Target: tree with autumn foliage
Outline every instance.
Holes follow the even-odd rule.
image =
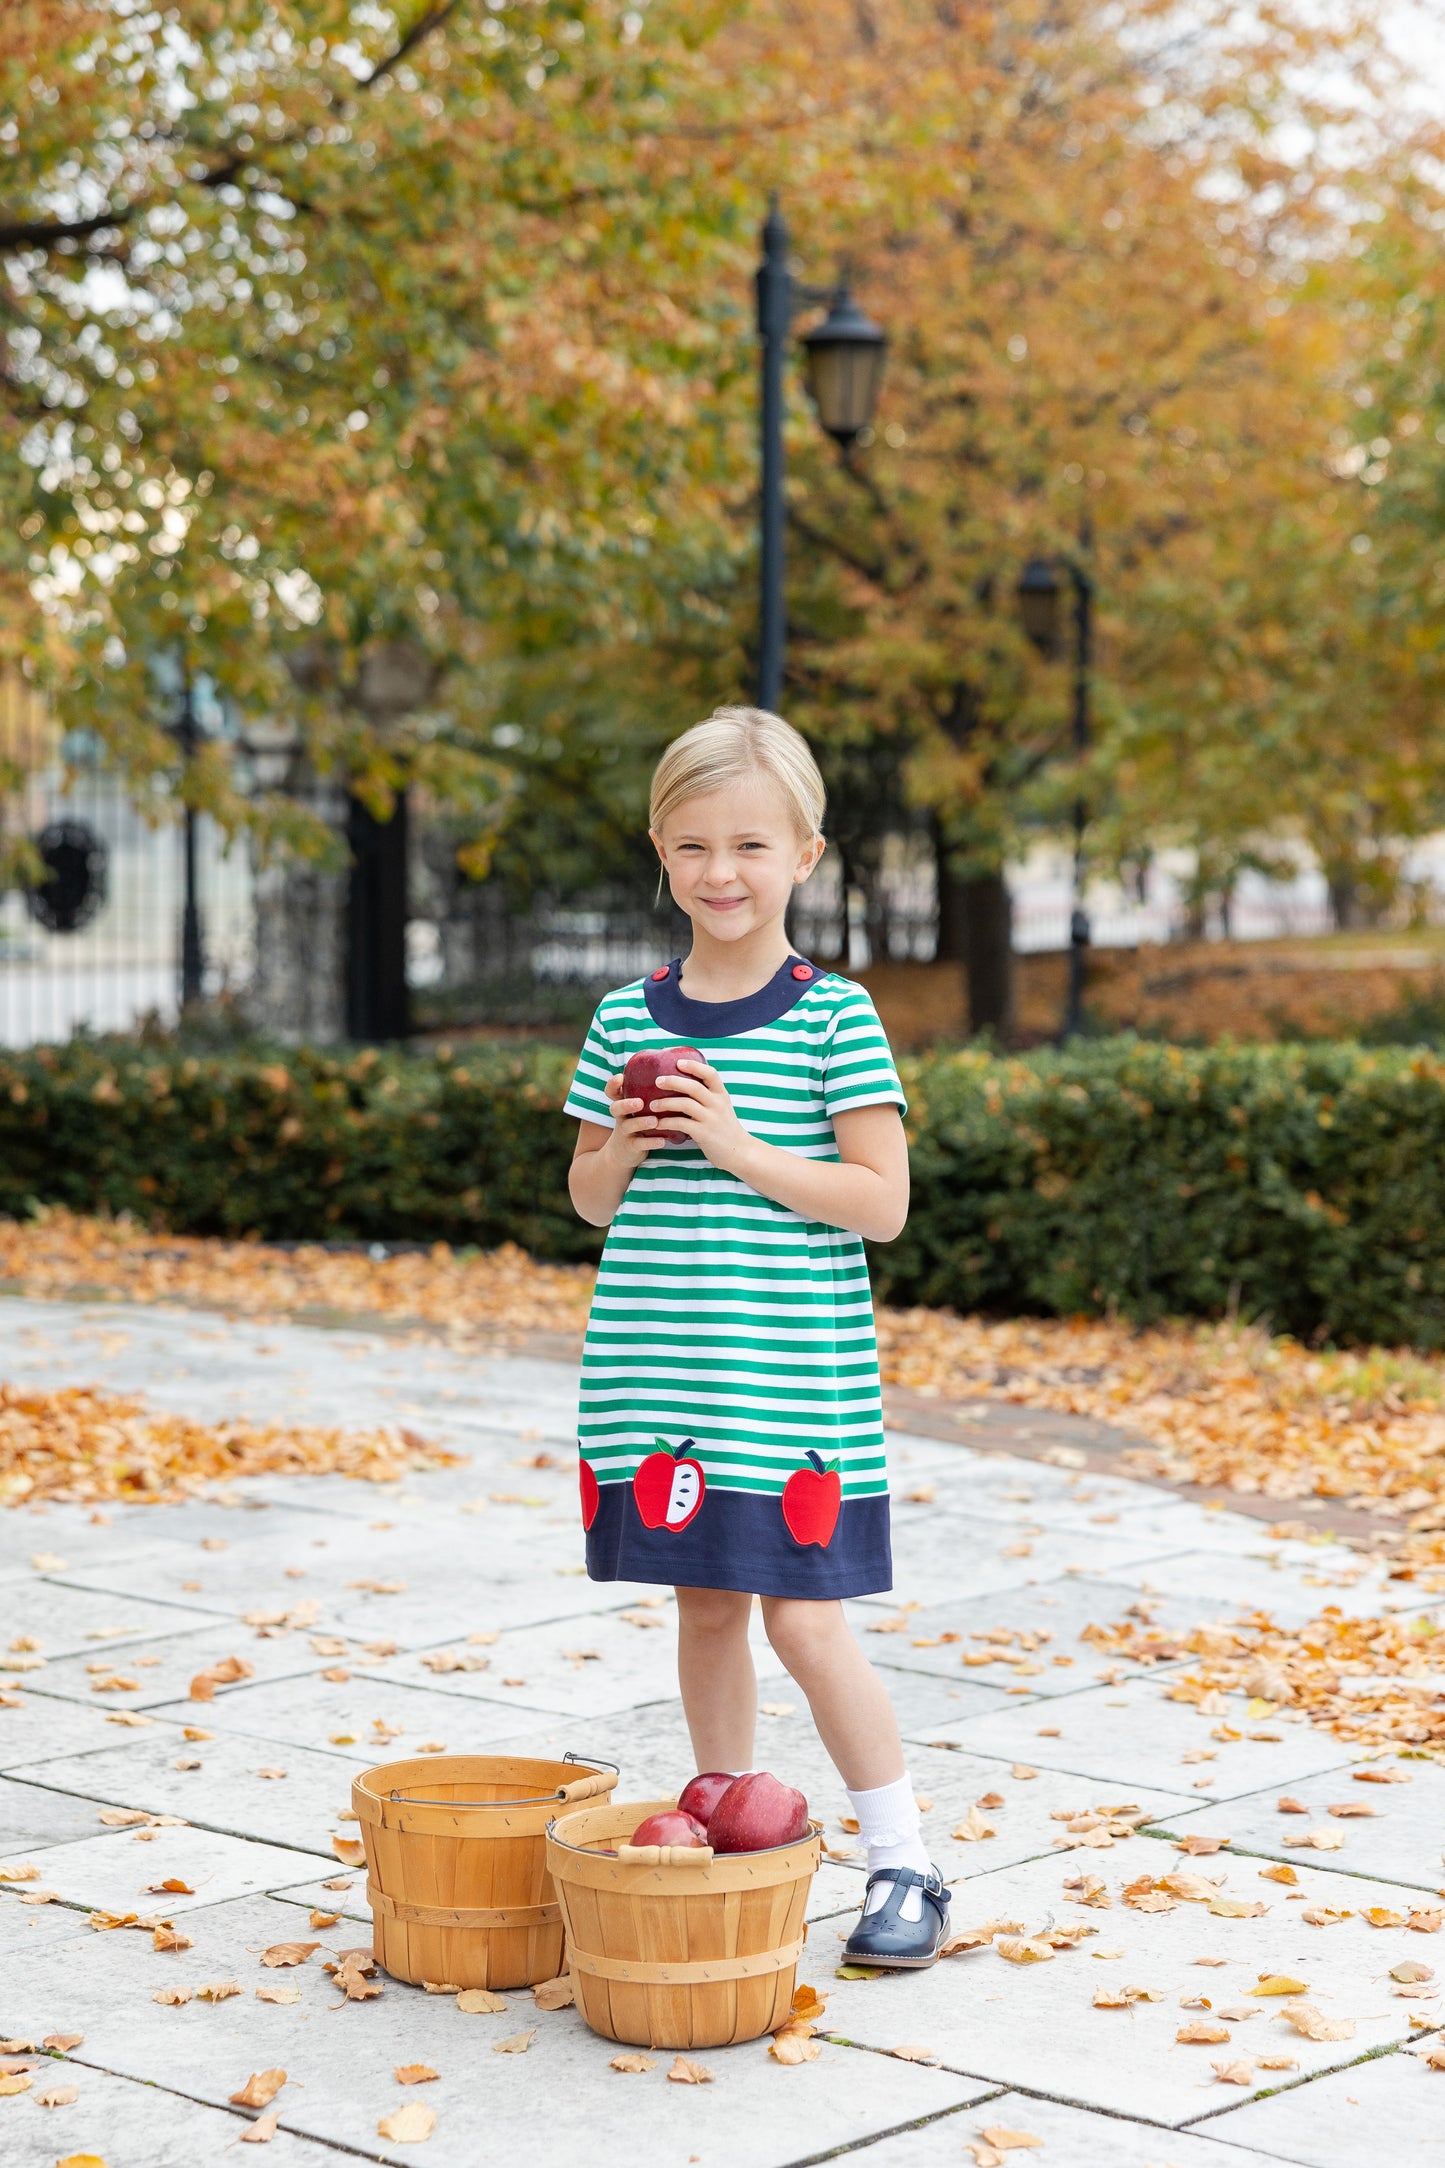
[[[877,440],[840,464],[797,401],[790,415],[791,643],[786,705],[820,750],[851,872],[867,887],[886,825],[926,821],[938,864],[944,949],[968,956],[976,1021],[1008,1025],[1006,863],[1085,791],[1105,862],[1182,838],[1226,864],[1294,820],[1323,846],[1374,790],[1377,830],[1434,806],[1434,712],[1399,626],[1370,604],[1338,438],[1357,413],[1362,286],[1352,226],[1385,165],[1412,170],[1411,146],[1392,143],[1372,11],[1278,7],[1245,22],[1230,5],[1141,0],[1125,27],[1096,0],[996,8],[975,0],[821,0],[804,12],[752,0],[628,11],[605,0],[357,6],[356,0],[198,0],[163,11],[138,0],[19,0],[0,19],[0,75],[16,125],[0,136],[0,249],[9,270],[0,393],[13,445],[4,543],[11,636],[42,645],[66,716],[97,726],[138,783],[158,776],[272,846],[329,841],[293,786],[319,772],[384,815],[403,786],[446,808],[462,870],[603,850],[619,863],[656,745],[751,677],[754,406],[748,277],[765,197],[780,189],[810,278],[845,260],[893,343]],[[246,713],[299,722],[305,749],[283,789],[243,796],[228,748],[212,745],[182,774],[147,672],[162,647],[226,685]],[[1030,652],[1013,601],[1025,560],[1084,554],[1102,605],[1094,752],[1081,774],[1068,757],[1064,668]],[[1372,704],[1408,695],[1416,744],[1396,775],[1358,719],[1364,681]],[[1318,85],[1350,71],[1349,133]]]

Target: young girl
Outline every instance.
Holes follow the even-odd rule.
[[[869,1854],[864,1912],[845,1952],[850,1959],[921,1968],[934,1962],[948,1923],[948,1892],[927,1856],[889,1695],[846,1624],[840,1599],[889,1590],[892,1577],[880,1385],[863,1236],[887,1242],[901,1231],[909,1204],[903,1094],[876,1011],[864,989],[793,954],[783,928],[788,902],[823,854],[823,781],[803,738],[776,715],[726,707],[670,745],[653,776],[649,829],[675,902],[693,923],[691,953],[604,997],[587,1036],[565,1110],[581,1121],[569,1186],[581,1217],[609,1229],[587,1332],[581,1387],[581,1483],[590,1577],[673,1584],[679,1611],[679,1683],[698,1769],[743,1773],[752,1767],[757,1687],[747,1636],[753,1594],[760,1595],[768,1641],[806,1696],[821,1738],[846,1784]],[[658,1078],[656,1112],[620,1091],[630,1055],[690,1046],[706,1058],[680,1058]]]

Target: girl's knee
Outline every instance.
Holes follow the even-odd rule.
[[[676,1592],[679,1610],[680,1627],[689,1634],[728,1637],[746,1633],[751,1601],[751,1596],[734,1591],[679,1587]]]
[[[800,1599],[764,1599],[765,1626],[770,1646],[792,1675],[798,1678],[830,1658],[847,1629],[837,1602]]]

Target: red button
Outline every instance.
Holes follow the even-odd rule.
[[[811,979],[814,974],[812,967],[801,963],[792,967],[792,975],[796,980],[805,981]]]
[[[670,966],[657,968],[651,975],[652,980],[656,982],[664,980],[668,978],[670,974]]]

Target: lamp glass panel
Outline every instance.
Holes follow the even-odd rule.
[[[1060,601],[1061,585],[1056,570],[1045,560],[1034,559],[1027,566],[1016,590],[1025,634],[1036,648],[1046,656],[1057,652],[1061,631]]]
[[[823,428],[835,437],[851,439],[867,426],[875,409],[885,353],[881,343],[848,340],[810,343],[807,348],[807,373],[809,386]]]

